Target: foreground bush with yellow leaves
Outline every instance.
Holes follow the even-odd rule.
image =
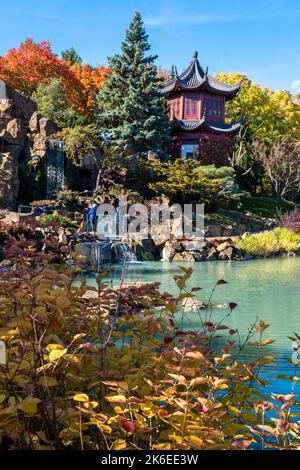
[[[84,279],[78,277],[78,268],[56,265],[58,247],[54,241],[46,241],[48,253],[37,253],[29,242],[9,238],[7,250],[10,266],[0,274],[0,336],[7,348],[7,363],[0,366],[0,449],[35,449],[40,450],[73,448],[78,449],[238,449],[274,447],[296,448],[300,433],[298,423],[291,423],[291,408],[295,403],[295,395],[277,396],[266,402],[257,387],[265,384],[257,375],[263,366],[272,362],[272,358],[262,354],[263,347],[272,341],[261,338],[268,325],[258,322],[249,329],[248,336],[243,343],[236,330],[230,330],[223,324],[223,320],[235,312],[236,304],[230,303],[222,321],[213,323],[210,303],[205,311],[199,311],[199,329],[195,331],[182,330],[184,314],[180,304],[185,299],[193,299],[198,288],[187,291],[186,282],[192,274],[192,269],[182,267],[182,276],[174,277],[180,293],[176,299],[166,294],[160,295],[160,307],[157,306],[157,294],[146,288],[144,297],[139,296],[136,304],[126,302],[119,291],[111,289],[99,279],[97,288],[88,287]],[[239,362],[240,353],[247,342],[257,349],[257,360],[244,364]],[[271,407],[278,410],[277,418],[268,422],[267,413]],[[219,352],[214,347],[216,339],[220,334],[223,347]],[[216,289],[227,283],[222,280],[218,280]],[[92,296],[86,294],[92,289],[97,293]],[[257,341],[249,341],[254,335],[258,335]]]

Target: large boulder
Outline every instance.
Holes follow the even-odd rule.
[[[212,247],[209,252],[207,258],[207,260],[211,261],[219,259],[218,258],[218,252],[216,248],[214,247]]]
[[[225,249],[225,250],[219,253],[219,259],[222,260],[231,260],[233,258],[234,248],[235,247],[229,246]]]
[[[36,134],[32,136],[32,140],[31,151],[32,155],[36,157],[42,158],[46,155],[47,151],[47,143],[45,137],[44,137],[40,134]]]
[[[6,153],[0,153],[0,207],[14,208],[19,189],[18,165],[16,153],[12,152],[8,152]]]
[[[229,247],[229,245],[228,241],[226,241],[224,242],[219,244],[216,248],[218,252],[221,252],[225,250]]]
[[[16,91],[12,93],[13,109],[13,115],[16,117],[29,121],[32,115],[37,109],[37,104],[30,98],[24,94],[23,94]]]
[[[227,237],[231,237],[234,233],[234,231],[233,226],[229,225],[224,227],[223,226],[222,232],[222,236]]]
[[[41,117],[39,120],[39,127],[41,136],[42,136],[45,138],[47,138],[54,135],[58,132],[58,128],[56,124],[52,121],[49,119],[45,117]]]
[[[39,133],[40,130],[39,121],[42,117],[36,110],[32,115],[29,121],[29,128],[30,132],[37,133]]]
[[[196,238],[192,240],[185,240],[181,241],[181,245],[184,247],[185,251],[197,251],[201,252],[207,248],[209,244],[210,243],[206,241],[202,238]]]
[[[207,235],[209,237],[221,237],[222,235],[223,228],[222,225],[218,224],[217,225],[213,225],[209,226],[207,230],[208,230]]]
[[[3,139],[7,145],[26,145],[27,141],[27,130],[24,125],[21,119],[16,118],[9,121],[5,130],[2,131],[0,135]]]
[[[172,261],[175,262],[195,262],[195,259],[192,253],[190,252],[183,252],[181,253],[176,253],[174,256]]]
[[[169,241],[167,241],[162,251],[162,260],[167,261],[172,261],[173,258],[175,254],[175,251],[173,247],[172,248],[172,243]]]
[[[160,161],[160,160],[159,156],[155,153],[153,151],[149,150],[147,156],[148,161]]]

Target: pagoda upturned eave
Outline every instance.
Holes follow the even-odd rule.
[[[180,129],[186,132],[194,132],[202,129],[212,133],[224,135],[232,134],[236,134],[242,127],[242,123],[237,123],[229,124],[217,122],[209,121],[203,118],[199,120],[180,120],[174,119],[172,123],[175,128]]]
[[[192,61],[185,71],[181,74],[163,84],[161,89],[162,93],[168,94],[180,90],[196,91],[202,89],[216,94],[220,94],[224,96],[226,100],[234,98],[240,90],[242,79],[236,84],[232,85],[227,84],[216,79],[208,73],[208,69],[204,70],[197,59],[198,55],[195,51]]]

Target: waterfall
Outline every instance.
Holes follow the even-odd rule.
[[[119,263],[141,263],[138,260],[135,252],[129,244],[125,243],[118,243],[116,246],[116,251],[117,259]]]
[[[59,191],[63,190],[64,174],[64,153],[63,142],[56,142],[48,149],[47,156],[47,199],[53,199]]]

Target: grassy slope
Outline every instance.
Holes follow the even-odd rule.
[[[294,208],[294,204],[283,200],[279,201],[273,198],[263,197],[258,198],[252,197],[254,198],[242,198],[242,206],[241,211],[244,213],[249,213],[249,214],[267,218],[276,218],[278,209],[285,212],[290,211]]]
[[[214,224],[218,223],[226,225],[239,225],[245,223],[245,219],[249,220],[249,217],[255,223],[262,223],[267,222],[267,219],[276,219],[278,209],[284,212],[290,211],[294,208],[294,204],[286,201],[278,201],[274,198],[262,197],[258,198],[252,197],[254,198],[243,198],[242,203],[242,207],[238,210],[230,210],[222,209],[206,214],[205,221],[206,219],[206,225]]]

